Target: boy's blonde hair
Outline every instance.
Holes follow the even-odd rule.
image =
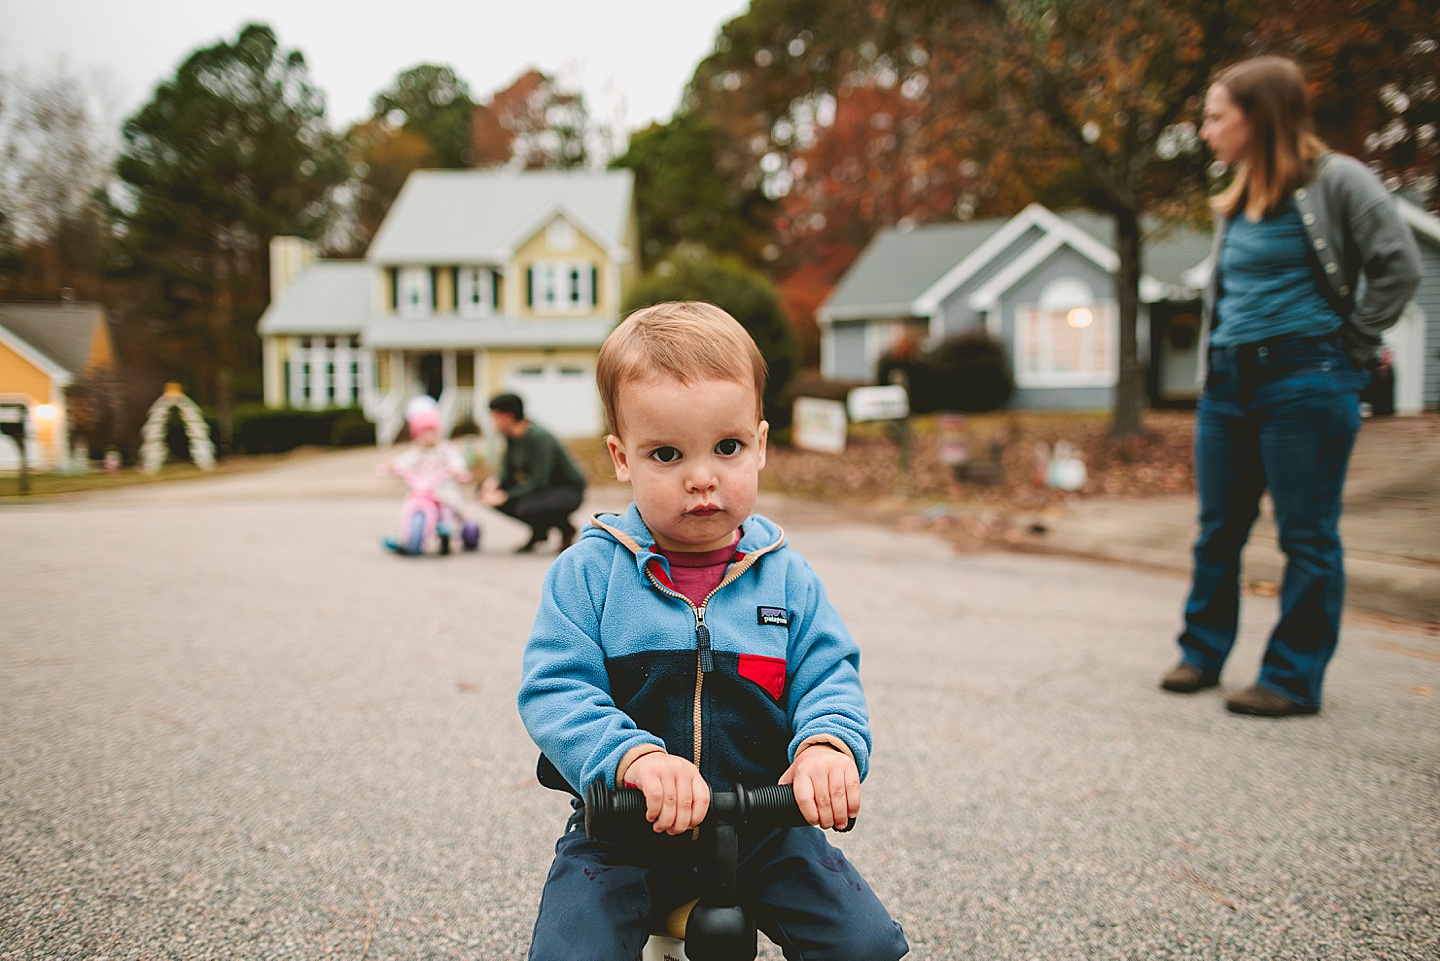
[[[702,301],[665,302],[634,311],[606,338],[598,356],[596,380],[611,433],[619,437],[618,396],[622,384],[656,376],[667,376],[686,384],[710,378],[754,385],[757,419],[763,415],[763,393],[767,375],[766,363],[750,335],[737,320],[720,308]]]

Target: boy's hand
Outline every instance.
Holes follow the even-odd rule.
[[[857,766],[849,755],[822,742],[802,750],[789,768],[779,779],[778,784],[793,784],[796,801],[801,812],[810,824],[825,829],[844,830],[851,820],[858,815],[861,802],[861,786]]]
[[[688,831],[701,823],[709,809],[710,791],[695,765],[686,759],[660,751],[656,751],[641,756],[631,763],[625,774],[626,784],[643,790],[646,801],[646,816],[656,832],[677,835]]]

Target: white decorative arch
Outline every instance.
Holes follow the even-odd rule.
[[[186,430],[191,456],[198,467],[203,470],[213,469],[215,462],[213,443],[209,435],[208,427],[198,406],[184,394],[179,383],[168,383],[160,398],[151,406],[141,433],[141,470],[150,474],[157,473],[164,462],[167,448],[165,441],[165,429],[171,410],[178,410]]]

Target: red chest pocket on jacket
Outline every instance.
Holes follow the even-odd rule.
[[[778,701],[784,690],[786,678],[786,659],[757,655],[739,654],[738,672],[741,676],[759,685]]]

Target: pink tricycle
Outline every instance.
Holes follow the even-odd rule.
[[[386,548],[398,554],[413,556],[423,554],[429,543],[438,543],[438,554],[445,555],[451,553],[451,539],[458,522],[462,546],[465,551],[478,551],[481,530],[476,522],[461,519],[455,509],[448,504],[429,481],[413,472],[393,470],[407,485],[408,491],[401,510],[400,537],[386,537],[383,542]]]

